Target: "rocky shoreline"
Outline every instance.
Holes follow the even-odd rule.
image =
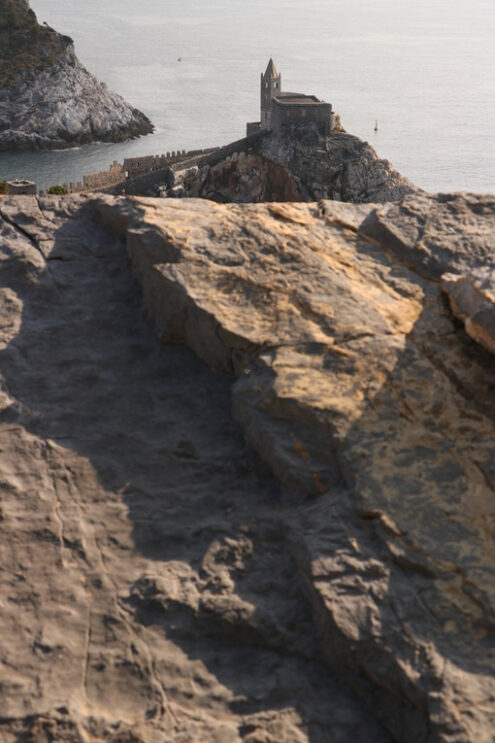
[[[275,131],[243,140],[220,149],[212,155],[201,159],[195,164],[179,164],[167,172],[167,183],[158,183],[147,192],[164,197],[183,197],[204,198],[223,203],[259,203],[267,201],[297,201],[312,202],[323,198],[356,203],[398,201],[406,195],[421,191],[398,172],[387,160],[381,159],[370,145],[354,135],[339,131],[328,136],[321,135],[313,123],[286,126],[280,131]]]
[[[33,71],[7,86],[0,89],[0,151],[35,149],[57,149],[77,146],[92,142],[118,142],[152,132],[154,127],[145,115],[125,102],[123,98],[111,91],[84,67],[76,57],[73,45],[69,44],[53,65],[39,72]]]

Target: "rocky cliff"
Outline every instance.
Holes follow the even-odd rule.
[[[0,5],[0,150],[63,148],[96,141],[122,141],[128,138],[151,132],[153,127],[147,117],[110,90],[83,67],[76,57],[71,39],[37,23],[35,15],[25,0],[1,0]]]
[[[495,726],[494,660],[495,386],[492,340],[495,199],[473,195],[433,196],[412,193],[398,203],[353,205],[327,201],[309,204],[222,205],[199,200],[10,197],[0,203],[1,331],[0,453],[1,489],[0,738],[7,743],[83,743],[95,739],[131,743],[387,743],[492,743]],[[163,345],[154,340],[139,306],[142,302]],[[141,290],[132,281],[127,255]]]
[[[232,152],[232,144],[227,148],[228,154],[219,153],[208,158],[209,163],[200,163],[191,167],[175,168],[173,179],[155,192],[163,196],[183,196],[207,198],[219,202],[257,203],[267,201],[314,201],[322,198],[357,203],[394,201],[419,190],[405,178],[386,160],[379,158],[371,146],[357,137],[343,132],[336,132],[327,137],[320,134],[313,123],[302,125],[292,125],[240,143],[238,151]]]

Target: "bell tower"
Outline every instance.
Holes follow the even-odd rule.
[[[261,129],[269,129],[271,126],[271,102],[273,98],[281,93],[281,74],[277,73],[272,57],[270,59],[268,65],[264,74],[261,74]]]

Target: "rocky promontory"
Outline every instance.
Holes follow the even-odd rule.
[[[153,128],[148,118],[94,77],[77,59],[72,40],[48,27],[39,25],[26,0],[0,0],[0,150],[42,149],[72,147],[96,141],[117,142],[151,132]]]
[[[101,197],[9,197],[0,202],[1,317],[0,342],[0,638],[0,739],[6,743],[86,743],[90,740],[130,743],[492,743],[495,726],[495,552],[495,379],[493,346],[495,199],[475,194],[431,195],[414,192],[388,204],[300,203],[220,204],[207,201]]]
[[[180,196],[205,198],[219,202],[255,203],[269,201],[303,201],[310,202],[324,198],[356,203],[397,201],[406,195],[420,191],[386,160],[380,158],[372,147],[358,137],[342,131],[335,131],[328,136],[322,135],[313,123],[287,125],[277,131],[264,132],[226,147],[192,165],[177,165],[164,186],[157,185],[154,192],[163,196]]]

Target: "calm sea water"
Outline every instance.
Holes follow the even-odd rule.
[[[73,150],[43,153],[0,154],[0,177],[34,178],[40,187],[80,179],[82,175],[107,168],[115,158],[228,143],[244,135],[246,121],[259,118],[259,75],[272,55],[286,88],[314,94],[333,103],[347,131],[362,137],[416,184],[431,191],[471,190],[495,191],[495,0],[248,0],[87,0],[78,3],[65,0],[30,0],[40,20],[73,37],[80,60],[102,80],[149,116],[157,128],[153,135],[119,145],[92,145]],[[379,132],[372,131],[378,118]]]

